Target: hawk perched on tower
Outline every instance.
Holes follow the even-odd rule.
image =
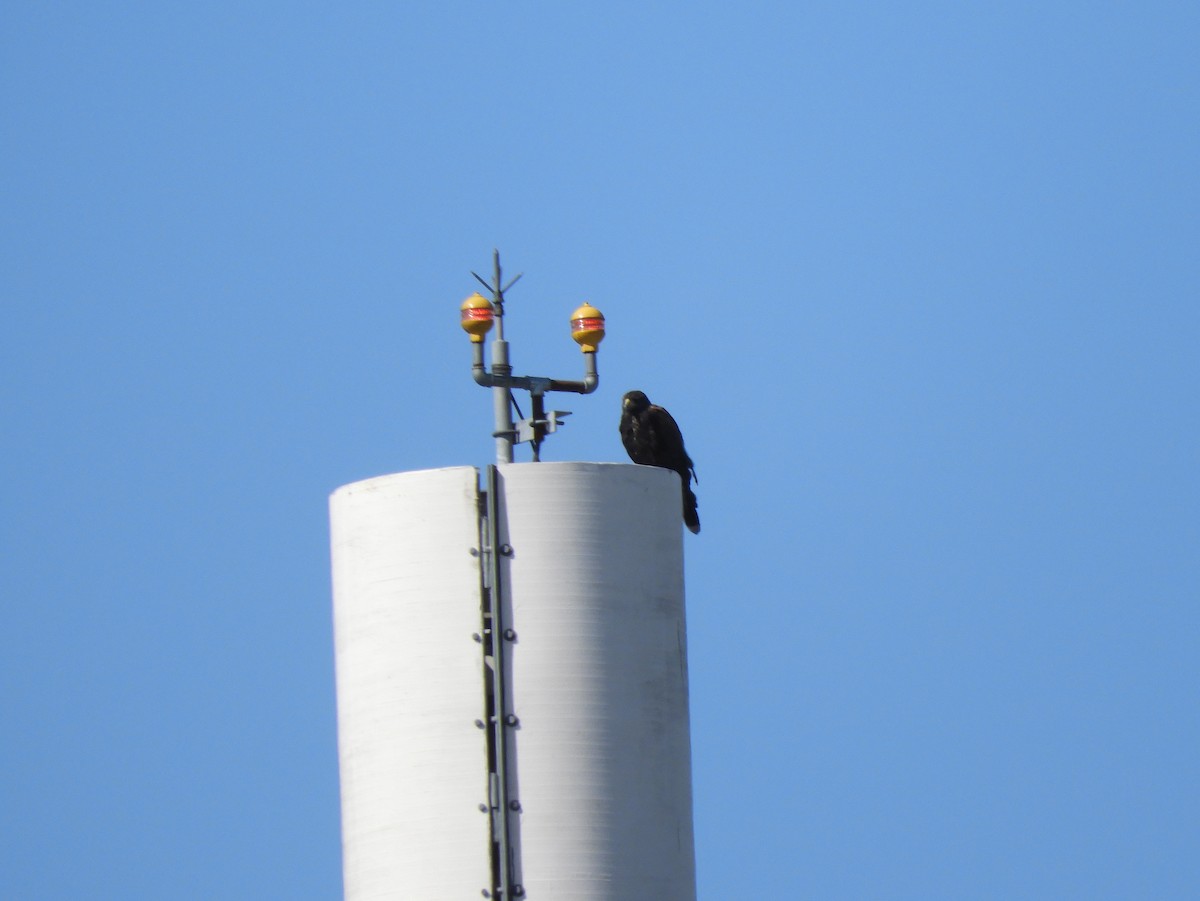
[[[695,477],[694,465],[686,451],[680,429],[671,415],[665,408],[651,403],[643,392],[634,390],[624,394],[619,429],[623,445],[634,463],[667,468],[679,474],[682,483],[683,519],[690,531],[699,534],[700,528],[696,497],[689,484]]]

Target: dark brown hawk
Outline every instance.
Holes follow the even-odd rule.
[[[675,471],[681,477],[684,522],[693,533],[700,533],[700,524],[697,511],[697,499],[690,486],[691,479],[695,479],[694,465],[686,451],[679,427],[669,412],[661,406],[652,404],[642,391],[631,391],[624,394],[619,429],[623,445],[634,463],[661,467]]]

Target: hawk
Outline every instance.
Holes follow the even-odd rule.
[[[683,520],[691,532],[700,533],[700,525],[697,509],[697,499],[690,486],[690,481],[695,478],[694,464],[686,451],[679,427],[669,412],[662,407],[651,403],[643,392],[634,390],[624,394],[619,429],[623,444],[633,463],[669,469],[679,474],[682,484]]]

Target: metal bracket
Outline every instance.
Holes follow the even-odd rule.
[[[515,438],[514,443],[520,444],[535,441],[542,435],[555,433],[561,425],[565,425],[561,418],[571,415],[571,411],[561,411],[554,410],[548,411],[544,419],[537,419],[529,418],[520,420],[515,423]]]

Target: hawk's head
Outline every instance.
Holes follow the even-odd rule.
[[[638,414],[644,411],[650,406],[650,402],[648,398],[642,391],[635,390],[626,393],[623,398],[622,403],[623,410],[632,414]]]

